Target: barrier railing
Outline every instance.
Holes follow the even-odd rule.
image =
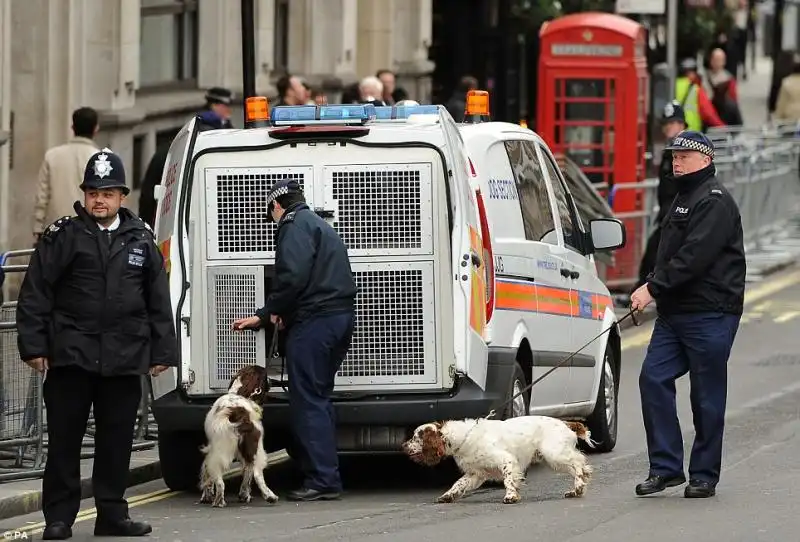
[[[0,396],[2,400],[0,414],[0,483],[10,481],[39,477],[43,475],[47,449],[47,434],[46,413],[42,391],[43,376],[21,361],[18,351],[15,316],[16,312],[16,302],[8,302],[0,306]],[[149,384],[143,376],[143,394],[135,429],[133,450],[138,451],[155,448],[155,433],[150,426],[153,422],[149,407]],[[7,275],[27,271],[27,264],[8,265],[9,260],[30,256],[34,250],[10,251],[0,256],[0,264]],[[90,415],[83,443],[82,459],[93,458],[95,427],[94,416]]]
[[[779,242],[787,233],[787,224],[798,216],[798,206],[800,191],[800,131],[796,124],[763,126],[757,129],[730,128],[710,129],[707,134],[715,145],[715,164],[718,178],[733,196],[740,210],[748,259],[772,261],[789,255],[782,250]],[[628,291],[636,283],[640,262],[646,247],[647,240],[656,226],[654,222],[659,210],[657,197],[658,179],[648,179],[639,183],[617,183],[610,192],[612,198],[625,191],[635,190],[641,195],[641,210],[615,214],[626,224],[629,240],[635,245],[629,250],[616,253],[614,267],[617,272],[605,282],[612,291]]]

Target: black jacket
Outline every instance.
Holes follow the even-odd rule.
[[[167,279],[162,256],[156,245],[152,234],[143,221],[123,207],[119,212],[121,223],[109,239],[80,204],[75,202],[77,216],[61,218],[46,230],[37,244],[19,294],[16,316],[18,329],[18,348],[23,361],[45,356],[52,367],[73,365],[105,376],[145,374],[153,365],[177,366],[176,340]]]
[[[256,312],[265,325],[271,314],[279,315],[287,326],[319,315],[353,311],[357,292],[346,247],[336,231],[304,203],[298,203],[288,208],[279,222],[276,233],[276,251],[274,276],[271,286],[271,292],[264,307]]]
[[[678,195],[661,225],[662,230],[655,269],[648,277],[648,289],[655,300],[659,314],[703,312],[742,313],[744,297],[746,266],[741,219],[738,207],[729,193],[715,177],[714,164],[702,170],[675,178],[678,189]]]

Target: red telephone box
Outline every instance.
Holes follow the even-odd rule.
[[[641,183],[645,178],[649,78],[645,50],[645,29],[641,24],[620,15],[596,12],[585,12],[565,16],[545,24],[540,31],[539,89],[536,128],[554,152],[570,156],[593,183],[601,183],[614,193],[612,208],[625,223],[627,234],[627,246],[615,253],[615,265],[606,272],[608,286],[626,283],[637,276],[639,260],[646,237],[643,214],[643,190],[639,188],[626,188],[624,184]]]

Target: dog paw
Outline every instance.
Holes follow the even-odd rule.
[[[212,507],[220,508],[224,508],[227,504],[225,500],[223,499],[217,499],[219,500],[215,500],[212,504]]]
[[[437,498],[437,503],[450,503],[454,502],[454,498],[450,495],[446,494],[444,494]]]
[[[520,495],[518,494],[512,494],[510,495],[505,495],[503,501],[504,504],[513,504],[518,503],[521,499]]]
[[[273,494],[274,495],[268,495],[264,496],[264,500],[269,504],[273,504],[277,503],[279,499],[278,496]]]
[[[248,493],[240,493],[238,496],[239,502],[244,503],[250,503],[252,498],[250,494]]]
[[[576,498],[580,496],[580,494],[575,490],[572,490],[565,492],[564,497],[567,498]]]

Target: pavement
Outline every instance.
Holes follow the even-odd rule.
[[[635,497],[633,487],[647,474],[647,457],[639,404],[638,375],[652,327],[652,323],[623,333],[623,366],[619,395],[619,431],[617,448],[611,453],[589,455],[596,472],[584,499],[563,499],[569,478],[538,465],[530,470],[519,505],[501,505],[503,489],[487,486],[457,504],[437,505],[434,500],[455,480],[456,473],[449,469],[435,470],[421,468],[402,457],[348,457],[341,463],[346,492],[341,501],[296,504],[286,500],[286,493],[300,480],[292,462],[277,455],[267,471],[267,483],[282,499],[272,506],[257,499],[247,506],[235,501],[239,480],[228,481],[228,508],[218,510],[197,503],[197,495],[170,491],[158,480],[129,489],[130,516],[153,524],[152,539],[176,542],[230,540],[245,542],[268,539],[310,542],[331,540],[413,542],[452,540],[475,540],[508,535],[545,542],[620,541],[670,542],[685,536],[730,542],[754,542],[793,539],[800,528],[800,517],[793,513],[796,498],[791,497],[800,479],[794,452],[800,444],[800,335],[794,332],[800,317],[800,268],[791,268],[748,288],[745,312],[729,364],[729,389],[723,472],[715,499],[685,501],[681,486],[647,498]],[[36,539],[43,528],[41,513],[0,520],[0,532]],[[688,397],[688,378],[678,381],[678,405],[688,454],[693,434]],[[96,511],[87,499],[75,523],[73,540],[90,540]]]

